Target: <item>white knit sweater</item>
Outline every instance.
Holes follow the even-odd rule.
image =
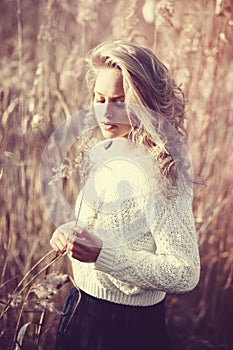
[[[156,181],[155,169],[148,154],[140,147],[133,147],[126,139],[119,139],[112,141],[106,140],[98,145],[91,153],[92,170],[89,176],[82,194],[78,197],[76,205],[76,213],[79,212],[79,223],[86,226],[101,238],[104,243],[96,263],[83,263],[71,257],[73,273],[75,282],[80,289],[93,296],[113,302],[122,304],[146,306],[155,304],[164,299],[166,292],[174,293],[190,291],[198,284],[200,270],[200,264],[196,233],[192,211],[192,196],[189,190],[181,191],[176,198],[166,200]]]

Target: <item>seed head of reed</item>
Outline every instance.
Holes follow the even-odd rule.
[[[10,305],[10,306],[14,308],[20,306],[18,305],[22,304],[23,300],[23,296],[19,294],[15,294],[13,295],[9,294],[8,296],[8,300],[11,300]]]
[[[22,294],[18,293],[8,295],[8,300],[10,300],[10,306],[14,308],[18,307],[23,304],[25,304],[30,301],[30,302],[35,302],[34,308],[38,310],[38,309],[42,310],[47,309],[51,311],[55,311],[54,303],[51,300],[53,296],[57,294],[60,288],[66,283],[70,281],[69,275],[65,274],[51,273],[44,278],[38,278],[36,282],[31,287],[27,295],[34,293],[38,299],[28,299],[28,297],[24,298]]]
[[[52,179],[49,183],[50,185],[57,181],[59,181],[60,178],[65,178],[69,179],[73,172],[73,167],[70,160],[71,159],[65,158],[64,162],[58,166],[53,168],[52,167],[53,174]]]
[[[97,13],[96,8],[98,1],[88,0],[90,1],[83,0],[80,0],[79,3],[77,10],[77,22],[81,24],[81,25],[85,27],[87,25],[94,27],[98,19],[98,11]]]
[[[80,177],[80,183],[84,184],[87,175],[93,166],[93,163],[87,153],[98,143],[98,139],[92,135],[89,131],[86,135],[82,136],[78,139],[76,144],[69,150],[68,155],[61,164],[53,168],[52,169],[53,173],[52,178],[49,183],[49,186],[56,182],[62,178],[69,179],[73,174],[78,172]]]
[[[38,281],[32,286],[31,291],[32,292],[40,299],[50,299],[55,295],[56,295],[59,289],[66,283],[70,281],[69,275],[65,274],[49,273],[51,274],[47,275],[44,279],[38,279]]]
[[[30,293],[34,293],[36,295],[37,299],[35,300],[31,300],[31,302],[35,302],[33,306],[35,310],[41,310],[39,311],[47,310],[51,312],[55,312],[60,313],[55,307],[55,303],[50,299],[57,294],[59,289],[66,283],[70,281],[69,275],[65,274],[49,273],[51,274],[47,275],[44,279],[38,279],[38,281],[34,284],[30,290]]]
[[[169,25],[172,26],[171,18],[173,17],[174,13],[174,5],[172,1],[168,0],[162,0],[162,1],[157,3],[155,7],[155,11],[156,25],[158,27],[165,25]]]

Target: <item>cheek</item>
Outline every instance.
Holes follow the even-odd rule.
[[[131,129],[131,126],[128,124],[121,124],[121,128],[124,133],[128,133]]]
[[[93,106],[94,114],[98,122],[99,120],[100,122],[103,112],[103,108],[101,108],[101,105],[96,105],[94,104]]]
[[[122,111],[119,115],[119,123],[120,123],[126,126],[125,127],[125,128],[130,127],[130,123],[127,113],[124,111]]]

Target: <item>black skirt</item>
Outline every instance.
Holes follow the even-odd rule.
[[[78,299],[78,292],[76,288],[72,288],[67,298],[58,329],[56,343],[56,349],[61,350],[65,349],[70,350],[134,350],[150,349],[169,350],[169,345],[168,336],[166,331],[164,305],[164,301],[152,306],[130,306],[113,303],[93,297],[81,291],[81,300],[74,313],[73,311]]]

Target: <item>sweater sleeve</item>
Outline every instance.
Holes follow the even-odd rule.
[[[200,270],[200,262],[197,238],[192,209],[192,197],[186,193],[182,193],[174,200],[150,206],[147,210],[147,218],[150,223],[150,231],[155,244],[155,251],[151,252],[144,250],[135,251],[130,249],[130,244],[119,247],[111,247],[110,243],[103,242],[103,246],[95,265],[97,269],[108,274],[117,279],[136,286],[143,289],[154,289],[172,293],[185,292],[189,291],[195,288],[199,280]]]

